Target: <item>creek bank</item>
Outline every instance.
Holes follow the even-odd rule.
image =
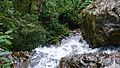
[[[72,55],[67,57],[63,57],[60,61],[60,62],[57,68],[120,68],[120,52],[113,53],[109,53],[108,55],[108,53],[100,52],[98,53],[92,53],[84,54]]]
[[[3,66],[7,67],[8,66],[9,67],[10,65],[10,68],[27,68],[27,67],[29,63],[28,58],[29,60],[30,55],[30,52],[26,51],[10,52],[0,51],[1,52],[0,59],[0,67],[5,67]]]
[[[65,57],[61,58],[60,62],[59,60],[59,65],[55,68],[120,68],[120,52],[118,49],[118,52],[113,53],[97,52],[93,53],[77,54],[72,54],[68,55]],[[29,63],[30,64],[29,60],[30,56],[31,58],[33,53],[33,55],[37,53],[33,52],[30,54],[27,53],[29,52],[25,52],[19,51],[21,52],[15,52],[10,54],[2,55],[5,57],[11,59],[9,60],[14,60],[14,62],[10,64],[11,68],[28,68]],[[33,64],[33,65],[37,65],[35,64],[37,63]],[[42,54],[41,55],[42,57]]]

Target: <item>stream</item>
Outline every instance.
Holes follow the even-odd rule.
[[[62,57],[66,57],[67,56],[80,54],[91,53],[99,52],[101,51],[107,53],[112,53],[117,51],[120,50],[120,48],[108,47],[110,48],[101,48],[103,47],[99,48],[95,48],[95,49],[90,48],[86,41],[82,39],[82,37],[80,33],[75,33],[77,34],[72,34],[68,37],[67,37],[60,42],[62,43],[58,46],[55,46],[51,45],[51,47],[39,47],[34,50],[32,56],[30,58],[30,63],[28,67],[29,68],[57,68],[58,65]]]

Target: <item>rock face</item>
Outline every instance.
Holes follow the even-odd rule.
[[[58,68],[120,68],[120,53],[113,53],[109,54],[105,53],[92,53],[94,54],[90,53],[91,54],[88,54],[75,55],[68,57],[66,57],[62,58],[59,64]]]
[[[90,44],[93,46],[91,47],[98,47],[102,45],[120,45],[120,0],[95,0],[97,1],[93,3],[87,7],[82,11],[81,16],[83,17],[82,21],[83,25],[83,36],[86,41]]]

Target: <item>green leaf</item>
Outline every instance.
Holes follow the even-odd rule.
[[[9,62],[11,61],[7,59],[9,58],[1,57],[0,56],[0,60],[5,62]]]
[[[0,36],[0,39],[13,39],[11,36],[7,35],[2,35],[4,36]]]
[[[3,32],[0,32],[0,35],[3,35]]]
[[[5,25],[2,23],[0,23],[0,25]]]
[[[12,53],[13,52],[6,51],[4,52],[0,52],[0,56]]]
[[[12,29],[10,30],[5,32],[5,34],[9,34],[14,32],[13,31]]]
[[[10,64],[12,63],[5,63],[7,64],[3,64],[2,67],[3,68],[10,68]]]

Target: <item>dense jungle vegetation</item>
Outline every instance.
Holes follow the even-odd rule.
[[[80,26],[80,22],[79,15],[82,9],[84,8],[92,2],[95,0],[0,0],[0,49],[4,49],[4,51],[30,51],[40,45],[44,46],[48,46],[51,44],[57,44],[64,36],[68,36],[69,32],[69,30],[73,30],[79,28]],[[6,52],[1,52],[0,56],[1,55],[5,53]]]

